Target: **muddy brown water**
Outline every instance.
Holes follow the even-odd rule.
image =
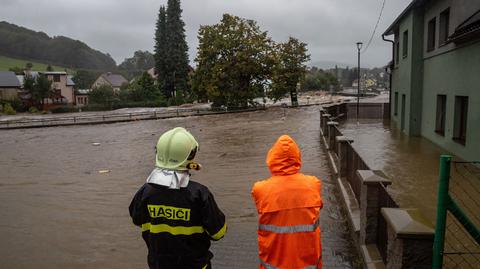
[[[452,154],[423,137],[409,137],[393,127],[388,121],[361,119],[358,125],[356,120],[348,120],[341,123],[340,128],[341,132],[354,140],[353,146],[360,154],[371,169],[383,170],[392,181],[392,185],[389,186],[390,192],[401,207],[410,207],[419,208],[432,224],[435,223],[437,203],[440,154]],[[479,197],[480,191],[480,170],[470,165],[452,164],[451,171],[450,192],[476,224],[480,225],[480,201]],[[453,160],[463,161],[457,157]]]
[[[215,268],[257,268],[256,225],[257,215],[249,193],[254,182],[269,176],[265,161],[266,152],[281,134],[290,134],[298,143],[302,151],[303,164],[302,172],[315,175],[320,178],[328,178],[329,172],[326,159],[319,142],[318,107],[287,109],[277,108],[257,112],[98,125],[0,131],[0,238],[1,268],[146,268],[146,247],[141,239],[139,229],[132,224],[128,214],[128,206],[132,197],[153,168],[155,143],[161,133],[176,126],[182,126],[191,131],[201,144],[197,159],[204,166],[203,170],[194,173],[193,179],[206,185],[213,192],[220,207],[226,214],[229,225],[229,230],[224,240],[213,244]],[[336,245],[334,250],[341,258],[337,260],[347,268],[352,251],[344,221],[339,224],[334,221],[340,219],[338,205],[322,212],[322,222],[325,227],[324,246]],[[335,201],[332,182],[324,181],[324,200]],[[110,170],[110,173],[99,173],[100,170]],[[91,143],[101,143],[97,147]]]

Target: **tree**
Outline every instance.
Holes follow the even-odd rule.
[[[177,90],[184,93],[188,92],[188,74],[189,70],[188,47],[185,36],[185,24],[181,18],[182,10],[180,6],[180,0],[168,0],[168,4],[166,12],[165,34],[166,46],[164,81],[165,92],[167,93],[167,97],[173,97]]]
[[[27,62],[25,65],[26,70],[31,70],[33,66],[34,65],[30,62]]]
[[[33,86],[28,86],[27,84],[32,82],[28,82],[23,86],[27,85],[25,88],[30,87],[30,92],[34,103],[39,104],[43,107],[45,99],[51,97],[55,94],[51,86],[52,85],[52,81],[51,81],[44,75],[40,74],[36,76]]]
[[[132,92],[131,99],[134,101],[153,101],[162,96],[155,85],[154,81],[151,77],[147,72],[144,72],[141,77],[140,77],[133,83],[132,88]]]
[[[339,82],[335,76],[330,73],[318,68],[313,67],[307,71],[302,87],[303,90],[315,90],[313,91],[322,90],[329,90],[331,86],[336,90],[338,90]]]
[[[220,23],[209,26],[201,26],[199,30],[199,42],[198,53],[196,58],[197,66],[192,82],[194,93],[201,99],[207,98],[213,101],[214,106],[226,105],[230,107],[245,107],[253,103],[254,98],[263,94],[268,82],[275,59],[273,52],[272,42],[267,33],[260,30],[255,21],[233,16],[225,13]]]
[[[297,85],[304,76],[306,72],[306,67],[305,63],[311,58],[307,53],[307,44],[299,41],[298,39],[291,37],[287,42],[276,45],[276,62],[273,70],[272,83],[272,88],[268,93],[268,97],[276,101],[284,97],[288,93],[295,92]]]
[[[12,67],[8,69],[10,70],[9,71],[13,72],[17,75],[23,75],[24,69],[25,68],[17,67]]]
[[[111,104],[116,98],[114,93],[113,88],[107,85],[102,85],[101,87],[95,88],[90,92],[89,97],[89,102],[93,104],[104,105],[102,106],[108,107],[106,106],[111,106]]]
[[[124,72],[128,79],[131,79],[142,74],[145,71],[155,66],[154,55],[148,51],[143,51],[139,50],[135,51],[133,57],[127,58],[119,65],[119,69]]]
[[[53,67],[50,65],[49,64],[46,68],[46,71],[50,71],[48,72],[54,71]]]
[[[155,70],[158,76],[157,80],[160,87],[165,96],[169,96],[169,94],[166,90],[164,86],[166,70],[167,43],[166,38],[166,11],[164,6],[161,6],[160,8],[158,17],[156,25],[155,40],[155,50],[154,54],[155,66]]]
[[[75,74],[72,79],[77,89],[88,89],[92,87],[92,85],[95,81],[99,75],[99,73],[94,72],[86,70],[77,70]]]

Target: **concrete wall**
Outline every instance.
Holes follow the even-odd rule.
[[[12,100],[18,97],[18,92],[16,92],[20,89],[16,88],[0,88],[0,100]]]
[[[412,63],[411,58],[412,44],[411,39],[409,36],[408,49],[408,54],[405,58],[402,56],[403,46],[403,34],[405,30],[408,30],[410,37],[412,32],[413,15],[409,14],[400,21],[398,39],[394,42],[400,42],[398,64],[396,64],[392,74],[392,100],[394,103],[395,93],[398,93],[398,100],[397,115],[394,115],[395,107],[393,107],[391,112],[392,120],[399,129],[401,128],[402,114],[402,95],[406,96],[404,120],[405,123],[403,131],[408,134],[410,131],[409,121],[410,115],[410,111],[408,108],[410,107],[411,87],[411,67]]]
[[[480,160],[480,154],[477,143],[480,136],[480,77],[479,73],[480,67],[480,41],[468,46],[460,48],[438,56],[427,59],[424,63],[425,68],[424,85],[424,103],[422,112],[423,118],[422,135],[437,144],[451,152],[467,160]],[[467,123],[467,136],[465,145],[462,145],[452,140],[453,133],[455,96],[469,96]],[[445,127],[445,136],[435,133],[436,107],[436,102],[437,94],[443,94],[447,95],[447,105]]]
[[[409,57],[411,57],[411,79],[410,104],[409,130],[408,135],[420,136],[421,132],[422,120],[423,88],[423,71],[424,67],[423,62],[423,38],[424,34],[423,27],[424,20],[423,11],[419,9],[414,9],[412,12],[412,28],[410,38],[411,49]]]

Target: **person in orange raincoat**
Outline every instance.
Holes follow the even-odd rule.
[[[253,185],[252,194],[259,216],[258,239],[260,263],[260,269],[312,269],[322,268],[321,241],[319,222],[319,213],[323,205],[321,197],[321,181],[315,177],[299,173],[301,165],[301,154],[299,148],[293,139],[287,135],[281,135],[268,153],[266,162],[272,175],[269,179],[257,182]]]

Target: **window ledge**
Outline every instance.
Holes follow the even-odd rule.
[[[465,139],[457,138],[453,138],[451,139],[457,143],[461,144],[461,145],[465,146],[466,142],[465,144],[466,140]]]
[[[444,137],[445,135],[445,131],[443,130],[435,130],[434,132],[439,135]]]

